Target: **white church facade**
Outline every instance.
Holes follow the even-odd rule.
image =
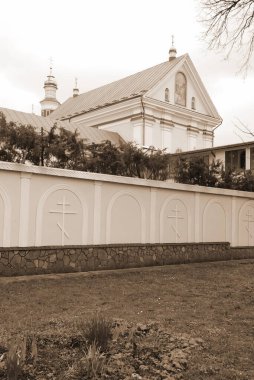
[[[118,133],[124,141],[132,141],[141,146],[147,147],[152,146],[158,149],[164,149],[169,153],[208,148],[213,146],[214,130],[220,125],[222,121],[197,72],[188,54],[176,58],[176,51],[173,46],[169,52],[169,59],[165,62],[132,75],[82,94],[78,95],[78,88],[74,89],[73,97],[69,98],[61,105],[57,106],[53,112],[48,112],[48,116],[51,120],[68,121],[77,125],[80,129],[88,127]]]

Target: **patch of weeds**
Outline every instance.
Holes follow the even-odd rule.
[[[9,345],[5,360],[5,366],[6,370],[7,380],[16,380],[24,378],[29,379],[25,374],[27,365],[34,366],[36,363],[38,355],[36,338],[33,335],[32,337],[28,336],[23,337],[18,337],[10,341]]]
[[[106,358],[104,353],[100,352],[100,350],[94,342],[93,344],[89,346],[87,353],[77,362],[68,369],[65,374],[63,378],[65,380],[77,380],[81,379],[94,380],[100,379],[104,376],[106,369]]]
[[[91,346],[95,345],[101,352],[107,351],[109,344],[112,339],[111,322],[106,319],[101,315],[97,315],[90,320],[90,321],[82,323],[79,326],[80,332],[84,337],[87,343],[87,346]]]

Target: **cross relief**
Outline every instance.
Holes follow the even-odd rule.
[[[180,240],[181,236],[179,229],[179,221],[184,219],[184,216],[181,216],[182,212],[178,207],[178,205],[176,202],[175,207],[175,208],[171,210],[171,215],[168,215],[167,217],[172,220],[171,227],[173,230],[175,234],[175,240],[176,244]]]
[[[250,243],[250,239],[253,239],[253,227],[254,219],[253,210],[252,208],[248,208],[246,215],[246,219],[243,219],[243,222],[245,222],[245,228],[248,234],[248,244]]]
[[[71,206],[70,203],[67,203],[66,200],[65,196],[63,196],[62,201],[59,201],[57,202],[57,206],[61,206],[54,210],[50,210],[49,213],[59,214],[60,219],[61,220],[57,222],[57,225],[61,232],[61,242],[63,246],[65,242],[65,238],[70,239],[70,237],[66,229],[66,215],[77,214],[77,212],[66,209],[70,206]]]

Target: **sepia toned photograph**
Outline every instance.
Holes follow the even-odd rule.
[[[0,39],[0,380],[254,380],[254,96],[254,0],[87,0],[61,1],[3,0],[1,4]]]

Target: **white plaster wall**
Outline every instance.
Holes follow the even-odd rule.
[[[210,160],[212,163],[213,158],[215,160],[219,160],[223,162],[224,165],[225,163],[225,150],[214,150],[215,157],[212,155],[210,155]]]
[[[229,241],[233,246],[254,245],[254,193],[202,187],[97,174],[13,164],[0,162],[0,246],[77,245],[115,243],[164,243]]]
[[[100,129],[117,133],[126,141],[132,141],[133,139],[133,126],[130,120],[129,118],[129,120],[119,121],[116,123],[109,123],[105,126],[102,126],[98,128]]]
[[[188,137],[188,150],[193,150],[197,149],[198,143],[198,133],[188,132],[187,131]]]
[[[179,125],[175,124],[173,129],[172,132],[172,153],[174,153],[178,151],[178,149],[181,149],[181,151],[185,151],[188,150],[188,141],[187,128]]]
[[[1,204],[1,221],[2,219],[1,228],[1,242],[2,246],[19,246],[20,222],[20,204],[22,203],[21,194],[21,172],[11,172],[11,176],[8,170],[8,163],[4,163],[7,170],[3,171],[0,171],[0,196],[2,201]]]
[[[206,148],[211,148],[213,145],[213,137],[208,135],[203,134],[203,146],[206,150]]]
[[[160,130],[161,134],[161,148],[167,150],[167,152],[171,153],[172,151],[172,142],[173,126],[161,126]]]
[[[160,123],[158,119],[156,119],[156,120],[153,124],[153,139],[152,146],[157,147],[160,149],[163,149],[162,140],[162,132]]]
[[[199,146],[199,149],[203,149],[204,147],[203,139],[203,135],[202,131],[200,131],[197,136],[197,146]]]

